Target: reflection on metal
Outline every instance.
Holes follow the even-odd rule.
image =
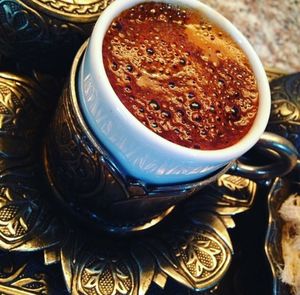
[[[252,164],[244,164],[242,158],[237,160],[235,170],[241,175],[254,179],[261,180],[265,180],[285,175],[291,172],[295,168],[297,161],[299,155],[297,150],[293,144],[288,140],[283,137],[278,135],[274,133],[265,132],[261,137],[258,142],[253,149],[258,149],[263,150],[264,154],[274,159],[274,161],[270,160],[270,164],[256,166]]]
[[[224,275],[229,267],[232,256],[232,246],[227,227],[233,227],[232,215],[246,211],[252,206],[257,190],[256,182],[248,178],[228,172],[219,177],[200,191],[196,192],[186,201],[180,204],[159,224],[147,231],[127,236],[111,236],[88,226],[82,229],[75,224],[74,220],[60,214],[58,210],[52,210],[53,202],[44,196],[51,194],[42,177],[41,144],[40,140],[41,134],[45,133],[49,108],[49,99],[40,85],[38,81],[9,74],[0,73],[0,201],[0,248],[11,252],[4,252],[7,257],[18,251],[25,252],[43,250],[45,263],[51,267],[53,263],[61,263],[66,284],[70,294],[112,294],[146,294],[153,282],[164,288],[169,277],[193,290],[205,290],[214,287]],[[4,261],[0,255],[1,262],[0,273],[0,293],[17,295],[38,294],[51,294],[44,273],[33,273],[33,267],[27,262],[19,264],[15,261],[1,270]],[[271,259],[277,256],[274,241],[277,232],[270,228],[266,246]],[[272,196],[276,196],[280,186],[273,189]]]
[[[7,254],[4,258],[4,254],[0,254],[1,263],[0,268],[0,294],[11,295],[48,295],[48,285],[46,279],[45,273],[36,273],[32,268],[32,264],[31,266],[29,261],[21,264],[19,261],[15,261],[12,259],[7,261]]]
[[[275,80],[271,82],[272,106],[270,121],[268,125],[268,130],[276,133],[286,138],[292,142],[300,153],[300,73],[291,75]]]
[[[187,216],[185,211],[182,207],[177,213],[170,217],[164,225],[154,230],[150,236],[146,234],[133,238],[124,238],[115,243],[105,237],[97,241],[86,237],[82,239],[82,233],[71,234],[67,243],[62,247],[61,258],[65,279],[71,294],[145,294],[153,280],[163,287],[166,275],[189,288],[196,290],[203,290],[212,286],[223,277],[231,261],[232,247],[226,228],[221,220],[215,214],[194,214]]]
[[[70,292],[76,294],[146,294],[153,281],[164,287],[168,276],[192,289],[202,290],[214,286],[224,275],[229,266],[232,255],[232,246],[225,224],[221,218],[244,211],[252,205],[256,184],[248,179],[228,174],[224,175],[214,184],[209,185],[214,192],[211,196],[209,189],[201,194],[196,195],[189,202],[181,204],[160,224],[149,231],[131,236],[112,237],[88,227],[84,231],[69,221],[62,222],[66,217],[59,215],[45,197],[49,192],[43,182],[40,155],[41,144],[39,140],[40,133],[45,130],[45,115],[48,111],[47,100],[39,95],[43,90],[32,86],[33,81],[7,74],[0,74],[1,105],[0,114],[1,130],[3,135],[1,144],[0,233],[1,248],[16,251],[34,251],[44,249],[44,259],[47,266],[61,261],[66,282]],[[2,281],[0,288],[8,294],[28,294],[28,284],[18,283],[18,288],[7,290],[12,287]],[[206,205],[211,204],[208,211],[199,200],[207,200]],[[66,242],[66,236],[61,232],[68,232],[69,236]],[[61,246],[60,257],[58,255]]]
[[[45,124],[45,113],[49,105],[49,97],[42,95],[43,91],[33,80],[5,73],[0,73],[0,130],[1,134],[0,143],[0,173],[1,177],[0,186],[0,247],[9,250],[31,250],[40,249],[49,245],[57,242],[55,235],[58,231],[58,223],[47,207],[43,199],[44,189],[41,185],[41,169],[38,145],[41,129]]]
[[[288,75],[288,73],[280,69],[273,68],[269,67],[265,67],[265,69],[269,82],[271,82],[271,81],[287,75]]]
[[[44,249],[44,264],[46,265],[50,265],[55,264],[60,262],[60,246],[58,245],[54,245],[56,246]]]
[[[95,20],[99,17],[100,13],[104,10],[111,1],[112,0],[18,0],[18,2],[26,4],[31,7],[36,8],[58,18],[64,19],[75,20],[79,22],[84,22],[91,21],[91,19]]]
[[[207,186],[200,192],[194,195],[189,202],[187,202],[185,206],[189,208],[190,211],[196,210],[200,207],[204,210],[211,211],[215,212],[222,216],[229,216],[246,211],[252,206],[256,193],[257,188],[257,184],[253,181],[247,178],[238,175],[224,174],[217,181],[217,182]]]

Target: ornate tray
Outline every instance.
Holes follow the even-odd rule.
[[[132,294],[170,294],[174,295],[195,294],[270,294],[272,289],[272,275],[263,250],[263,245],[267,222],[266,200],[272,181],[254,181],[230,171],[179,206],[162,222],[154,228],[141,233],[125,236],[113,236],[87,228],[70,216],[58,205],[48,189],[43,176],[41,143],[61,90],[67,68],[61,68],[59,73],[55,72],[53,65],[65,62],[89,34],[95,20],[110,0],[62,0],[58,1],[34,0],[0,0],[1,39],[0,43],[1,51],[10,58],[0,57],[0,258],[0,294],[26,295],[35,294],[103,294],[107,295]],[[299,78],[294,76],[283,80],[276,80],[272,86],[274,102],[269,129],[287,137],[299,148],[299,106],[294,98],[299,91]],[[273,69],[267,69],[270,80],[284,76],[283,72]],[[48,74],[42,74],[31,69],[33,64]],[[15,64],[17,59],[22,61],[30,59],[30,64]],[[50,50],[53,54],[53,59],[46,58]],[[287,92],[283,99],[277,97]],[[60,46],[50,47],[50,43]],[[284,91],[280,88],[284,83]]]
[[[7,73],[0,73],[0,112],[1,144],[0,171],[1,175],[0,198],[0,246],[2,250],[0,268],[0,294],[7,294],[117,294],[191,294],[197,291],[202,294],[269,294],[271,289],[271,277],[263,252],[264,221],[268,218],[263,209],[270,182],[255,182],[249,179],[229,172],[181,205],[164,221],[154,228],[143,233],[121,237],[116,237],[97,232],[91,228],[86,228],[63,211],[55,201],[47,189],[42,176],[40,143],[47,125],[50,109],[54,109],[55,87],[49,87],[54,81],[31,71],[25,78]],[[259,278],[254,274],[259,262],[264,270]],[[256,223],[255,232],[249,226],[249,222]],[[259,281],[261,285],[253,287],[252,281]],[[246,211],[250,212],[236,217],[232,216]],[[236,223],[236,228],[231,231],[232,240],[227,230],[235,227]],[[282,75],[273,71],[271,77]]]

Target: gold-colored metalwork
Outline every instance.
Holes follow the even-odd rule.
[[[44,273],[34,273],[30,268],[29,262],[22,265],[17,265],[11,261],[11,263],[3,268],[3,263],[0,267],[0,294],[11,295],[48,295],[48,286]]]
[[[265,67],[265,69],[269,82],[271,82],[271,81],[287,75],[290,74],[280,69],[275,68],[271,67]]]
[[[0,248],[10,250],[20,250],[24,251],[29,250],[40,249],[49,244],[53,244],[58,243],[55,234],[58,232],[56,219],[51,215],[42,198],[44,190],[41,185],[41,169],[39,151],[37,147],[41,130],[45,123],[45,112],[49,106],[48,96],[46,96],[42,89],[35,81],[6,73],[0,73],[0,131],[1,135],[0,140],[0,173],[1,177],[0,186]]]
[[[253,204],[257,189],[257,186],[255,182],[241,176],[228,174],[224,174],[218,178],[217,182],[207,186],[200,192],[193,197],[186,205],[190,210],[201,207],[203,210],[212,211],[217,213],[223,217],[234,215],[248,210]]]
[[[224,275],[229,267],[233,250],[231,242],[224,220],[234,214],[244,211],[251,207],[256,190],[256,183],[248,179],[232,175],[225,174],[220,181],[211,185],[192,197],[188,202],[178,205],[175,211],[161,224],[152,229],[150,234],[146,232],[135,236],[119,238],[117,243],[112,243],[111,238],[104,236],[98,239],[79,230],[70,233],[66,243],[61,250],[61,261],[66,283],[71,294],[119,294],[145,294],[153,281],[164,288],[167,276],[191,289],[198,290],[205,290],[215,285]]]
[[[75,54],[84,41],[90,36],[95,21],[110,2],[110,0],[86,0],[82,1],[70,0],[0,0],[0,53],[13,59],[47,71],[58,72],[66,70],[71,63]]]
[[[112,295],[117,294],[146,294],[153,282],[164,288],[169,277],[193,290],[206,290],[216,285],[224,275],[229,267],[233,251],[227,228],[234,226],[232,215],[246,211],[252,206],[257,190],[257,183],[245,177],[229,173],[221,175],[218,179],[190,197],[188,201],[179,204],[164,221],[148,231],[131,236],[112,237],[87,226],[82,229],[68,217],[60,215],[57,209],[53,210],[53,197],[42,176],[41,134],[46,134],[49,109],[51,98],[41,86],[42,82],[34,78],[27,78],[0,72],[0,249],[12,251],[8,255],[17,251],[31,251],[44,250],[45,263],[50,265],[61,263],[65,280],[70,294]],[[0,293],[17,295],[38,294],[51,294],[49,285],[43,272],[33,273],[29,261],[3,269],[0,263]],[[275,233],[272,229],[269,242],[274,246]],[[140,192],[139,187],[131,187],[132,191]],[[0,262],[3,260],[0,251]]]
[[[81,229],[66,220],[51,208],[51,203],[44,196],[49,194],[41,176],[41,160],[39,151],[41,147],[40,134],[45,132],[45,115],[48,111],[48,97],[40,94],[45,91],[33,80],[9,74],[0,74],[0,118],[3,141],[1,145],[0,224],[1,249],[16,251],[33,251],[45,249],[44,256],[46,265],[61,262],[68,289],[73,294],[145,294],[153,282],[157,282],[163,287],[168,276],[192,289],[203,290],[214,286],[224,275],[229,266],[232,255],[232,245],[224,220],[230,220],[230,215],[243,211],[251,206],[256,189],[256,184],[248,179],[232,175],[223,175],[215,185],[211,184],[203,194],[193,196],[190,203],[182,204],[169,215],[164,222],[146,233],[128,237],[112,237],[99,233],[95,235],[93,228]],[[19,281],[18,276],[24,269],[22,265],[14,270],[14,280],[11,275],[4,280],[0,280],[0,291],[9,294],[47,294],[48,290],[43,277],[38,278],[25,275],[26,281]],[[62,235],[61,231],[69,234]]]
[[[39,8],[48,12],[48,13],[57,17],[73,20],[80,22],[91,21],[91,19],[95,20],[99,17],[100,13],[104,10],[111,1],[109,0],[101,0],[103,1],[95,0],[35,0],[19,0],[20,3],[25,3],[30,6]]]
[[[131,238],[123,238],[112,244],[110,239],[104,237],[98,241],[82,235],[84,233],[71,234],[66,244],[62,247],[61,258],[65,279],[71,294],[129,294],[145,294],[153,281],[161,272],[192,289],[203,290],[212,286],[225,274],[231,260],[232,250],[231,242],[224,224],[218,216],[199,211],[190,213],[181,207],[174,215],[170,216],[165,224],[155,229],[150,236],[146,234]]]

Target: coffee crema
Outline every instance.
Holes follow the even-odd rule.
[[[129,111],[142,123],[151,130],[171,142],[190,148],[206,150],[214,150],[228,147],[238,142],[250,129],[256,116],[259,98],[256,81],[246,56],[234,41],[223,31],[214,24],[206,20],[200,12],[188,8],[162,3],[151,2],[140,4],[121,13],[112,23],[106,33],[103,44],[103,62],[109,80],[116,94]]]

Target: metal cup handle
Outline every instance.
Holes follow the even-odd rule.
[[[264,153],[271,159],[272,163],[268,164],[260,165],[253,165],[248,163],[252,162],[251,158],[243,157],[239,158],[232,167],[233,171],[242,176],[257,180],[262,180],[271,179],[277,177],[283,176],[287,174],[292,171],[297,164],[297,161],[299,154],[296,148],[290,141],[283,137],[273,133],[265,132],[260,139],[256,145],[252,148],[250,152],[254,153],[255,151]]]

